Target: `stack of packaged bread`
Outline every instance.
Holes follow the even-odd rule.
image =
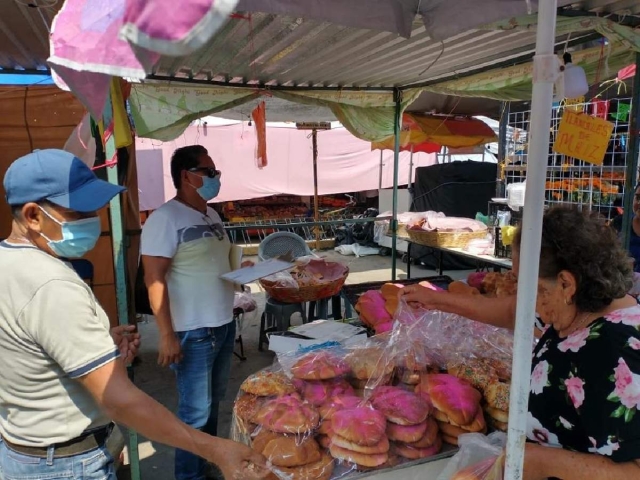
[[[486,434],[487,428],[481,404],[482,395],[466,381],[447,374],[434,374],[422,376],[420,384],[416,388],[417,392],[429,399],[434,409],[434,415],[445,442],[457,446],[459,436],[466,433],[481,432]]]

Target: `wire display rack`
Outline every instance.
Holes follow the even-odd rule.
[[[546,185],[546,205],[572,205],[578,208],[598,211],[608,219],[612,219],[621,213],[625,176],[629,146],[631,98],[617,98],[608,100],[595,99],[588,102],[553,107],[549,135],[548,170]],[[602,165],[593,165],[574,158],[553,152],[553,145],[557,137],[559,124],[563,114],[568,109],[603,118],[615,125]],[[514,130],[507,140],[506,157],[502,175],[506,185],[523,182],[526,178],[528,155],[528,133],[531,110],[522,112],[513,112],[509,114],[509,127]]]
[[[353,215],[332,215],[330,220],[336,222],[336,224],[330,225],[315,225],[312,219],[304,218],[293,218],[266,220],[261,220],[246,222],[225,222],[224,225],[230,236],[232,243],[240,245],[250,245],[254,243],[259,243],[267,237],[268,235],[277,231],[284,231],[294,233],[300,236],[307,241],[312,241],[316,239],[316,228],[318,231],[318,240],[330,240],[335,238],[337,230],[342,226],[341,223],[353,223]],[[369,220],[373,222],[375,218]]]

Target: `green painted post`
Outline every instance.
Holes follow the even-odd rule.
[[[636,53],[636,71],[633,83],[632,108],[630,119],[629,136],[629,147],[627,161],[627,167],[625,177],[625,186],[623,204],[623,220],[622,224],[623,244],[628,251],[632,226],[632,222],[634,217],[633,206],[634,190],[638,175],[638,158],[640,154],[640,53]]]
[[[118,321],[120,325],[129,325],[128,294],[126,275],[126,251],[121,196],[117,195],[111,200],[109,213],[114,264]],[[141,480],[137,433],[132,429],[128,429],[129,435],[129,459],[131,480]],[[105,143],[105,154],[107,161],[116,158],[117,153],[114,134]],[[103,115],[103,124],[105,128],[111,123],[113,114],[111,97],[109,94]],[[118,166],[117,162],[112,166],[107,168],[107,178],[110,183],[118,184]],[[133,370],[131,364],[127,368],[129,376],[133,382]]]
[[[392,238],[392,281],[397,280],[397,226],[398,204],[399,158],[401,117],[402,111],[401,105],[402,101],[402,92],[397,88],[394,92],[395,105],[394,124],[394,164],[392,212],[391,226]]]

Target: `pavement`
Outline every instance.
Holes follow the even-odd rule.
[[[220,406],[219,421],[219,434],[224,437],[228,437],[231,422],[233,403],[240,385],[247,376],[272,364],[275,355],[270,351],[259,352],[257,348],[260,318],[264,304],[264,293],[257,283],[249,285],[258,305],[257,311],[245,315],[242,335],[246,360],[242,361],[234,356],[231,371],[230,381],[226,397]],[[158,367],[157,359],[158,331],[153,317],[148,317],[138,326],[142,337],[142,344],[140,352],[140,363],[136,368],[134,382],[138,387],[172,411],[176,412],[177,400],[174,375],[168,368]],[[378,255],[358,258],[342,256],[333,251],[323,251],[318,254],[330,261],[337,261],[349,265],[350,273],[346,283],[353,284],[375,281],[385,281],[391,279],[391,258]],[[174,450],[139,436],[139,447],[141,479],[172,480]],[[438,273],[418,266],[412,266],[412,278],[434,276]],[[130,478],[127,456],[125,451],[125,465],[118,471],[118,479],[123,480]],[[398,260],[398,279],[406,279],[406,265]],[[454,279],[465,278],[468,272],[446,272]],[[292,318],[292,324],[300,323],[301,319]],[[248,256],[249,260],[258,260]]]

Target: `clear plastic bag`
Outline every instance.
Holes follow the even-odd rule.
[[[263,278],[262,280],[271,284],[275,287],[290,288],[299,289],[299,285],[296,279],[295,280],[289,271],[281,271]]]
[[[452,458],[437,480],[503,480],[504,474],[504,448],[506,444],[506,434],[498,431],[487,436],[476,433],[465,434],[459,437],[459,445],[460,449]]]

